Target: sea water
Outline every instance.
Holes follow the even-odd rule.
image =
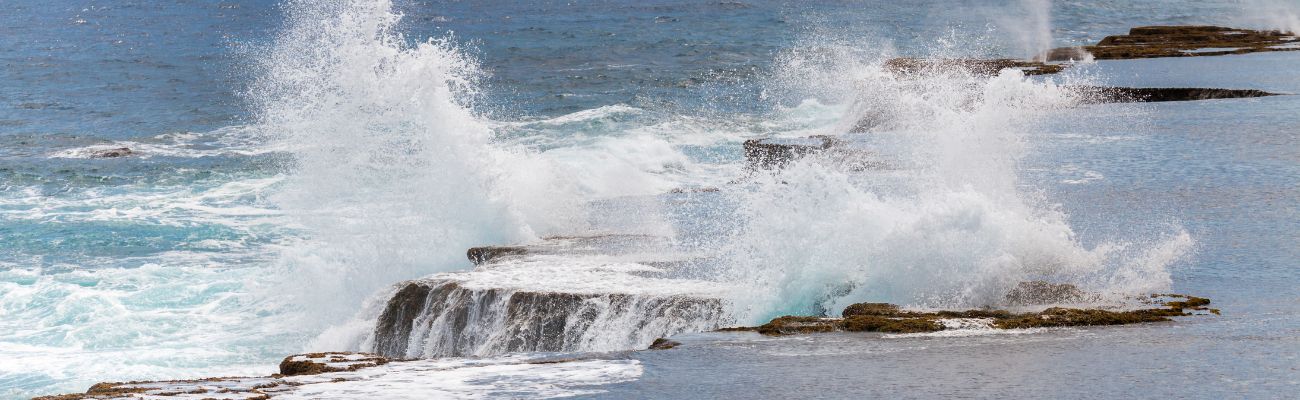
[[[683,347],[665,352],[606,353],[574,367],[518,367],[503,359],[452,371],[469,385],[438,393],[698,398],[819,393],[828,396],[1061,396],[1279,397],[1296,390],[1300,327],[1295,260],[1299,257],[1300,103],[1292,96],[1163,104],[1077,105],[1063,83],[1244,88],[1300,94],[1300,55],[1281,53],[1205,58],[1097,62],[1055,77],[941,75],[918,83],[890,79],[878,65],[891,56],[1031,57],[1043,47],[1089,43],[1138,25],[1201,23],[1264,27],[1289,4],[1242,5],[1203,1],[1059,3],[1008,1],[813,4],[765,2],[518,3],[339,1],[322,2],[21,2],[0,8],[0,290],[0,394],[16,398],[81,390],[98,381],[268,374],[285,354],[349,344],[387,285],[429,274],[468,269],[464,248],[609,229],[593,221],[621,220],[619,232],[692,238],[724,260],[700,278],[755,287],[735,302],[735,320],[753,324],[784,313],[835,312],[850,302],[885,301],[924,307],[979,307],[1020,279],[1049,276],[1117,295],[1172,290],[1210,297],[1225,315],[1136,327],[942,335],[832,335],[774,339],[745,334],[682,335]],[[745,139],[843,133],[865,119],[899,168],[863,174],[802,162],[781,176],[747,175],[739,143]],[[704,210],[667,207],[659,196],[673,189],[727,187]],[[511,385],[520,379],[579,389],[533,392]],[[123,147],[137,152],[126,158],[91,158],[95,151]]]

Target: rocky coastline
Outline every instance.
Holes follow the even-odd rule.
[[[786,315],[757,326],[731,326],[725,297],[696,288],[683,258],[646,258],[644,254],[673,253],[669,239],[643,235],[598,235],[549,238],[534,244],[474,247],[465,254],[475,269],[398,283],[377,320],[366,351],[309,353],[286,357],[279,365],[279,373],[260,377],[221,377],[195,380],[108,382],[96,384],[83,393],[37,397],[45,400],[158,398],[268,399],[308,387],[371,379],[393,365],[413,365],[425,359],[519,352],[561,352],[579,348],[586,350],[637,349],[666,350],[682,346],[669,338],[687,332],[748,332],[776,336],[832,332],[927,333],[974,326],[1001,330],[1160,323],[1187,316],[1218,315],[1209,299],[1181,294],[1156,294],[1133,301],[1143,305],[1137,308],[1085,307],[1095,296],[1070,285],[1040,281],[1023,282],[1005,295],[1003,307],[963,310],[910,310],[888,303],[858,303],[845,308],[839,317],[819,315]],[[931,70],[960,69],[979,75],[994,75],[1011,68],[1029,75],[1051,75],[1070,67],[1060,62],[1083,59],[1118,60],[1163,57],[1216,56],[1262,52],[1300,50],[1300,40],[1295,34],[1208,26],[1151,26],[1134,28],[1126,35],[1108,36],[1095,45],[1054,49],[1037,61],[1003,59],[983,60],[893,59],[884,66],[902,78]],[[777,170],[800,158],[815,155],[830,156],[859,168],[891,168],[889,161],[843,137],[813,136],[802,138],[766,138],[745,140],[741,148],[751,170]],[[1087,103],[1159,102],[1263,97],[1279,95],[1259,89],[1181,88],[1141,88],[1078,86],[1071,89],[1086,94]],[[539,270],[562,278],[552,286],[513,282],[489,287],[486,282],[520,269]],[[613,343],[591,344],[586,331],[626,329],[626,335]],[[125,148],[98,152],[93,158],[127,157],[136,153]],[[637,285],[676,288],[659,294],[626,290]],[[619,286],[601,286],[601,279],[620,282]],[[573,360],[536,360],[527,362],[565,363]]]

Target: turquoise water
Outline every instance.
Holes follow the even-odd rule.
[[[774,2],[508,3],[395,1],[396,21],[385,3],[339,1],[316,7],[253,1],[113,2],[50,1],[0,4],[0,284],[0,387],[4,398],[79,391],[98,381],[268,373],[282,356],[316,346],[359,312],[371,294],[392,282],[465,267],[464,247],[572,233],[582,203],[632,201],[676,188],[722,186],[741,174],[739,142],[751,137],[800,136],[835,129],[852,107],[854,87],[873,63],[891,55],[1024,56],[1046,46],[1088,43],[1137,25],[1207,23],[1265,27],[1278,14],[1247,5],[1205,1],[1056,2],[1037,20],[1034,2],[848,2],[825,5]],[[1113,397],[1144,389],[1177,397],[1281,397],[1296,387],[1300,219],[1300,104],[1293,95],[1258,99],[1161,104],[1087,106],[1049,112],[1017,141],[1012,173],[993,176],[1043,200],[1025,201],[1034,210],[1058,209],[1080,244],[1061,251],[1124,243],[1136,254],[1185,233],[1191,244],[1165,264],[1170,289],[1214,298],[1226,315],[1177,325],[970,339],[904,338],[858,343],[842,336],[784,341],[709,334],[690,336],[687,347],[663,353],[634,353],[647,369],[642,379],[608,388],[610,397],[707,397],[816,387],[822,377],[851,369],[844,395],[1030,395],[1057,388],[1061,397],[1088,397],[1088,388],[1069,378],[1132,381],[1096,389]],[[1077,68],[1069,78],[1120,85],[1234,87],[1300,94],[1299,56],[1280,53],[1212,58],[1103,62]],[[799,292],[837,274],[809,274],[808,286],[784,285],[789,300],[750,318],[807,308],[819,294]],[[376,43],[374,31],[324,25],[314,16],[370,15],[394,43]],[[983,254],[1006,236],[997,231],[962,243],[944,257]],[[878,282],[878,294],[902,302],[914,300],[910,279]],[[96,149],[130,147],[139,154],[123,158],[89,158]],[[354,68],[346,60],[385,57],[392,69]],[[795,262],[815,263],[814,250],[777,248]],[[1030,384],[1002,386],[987,382],[1013,372]],[[859,255],[905,254],[885,245]],[[834,230],[813,217],[793,223]],[[505,182],[506,191],[481,190],[485,182]],[[932,371],[959,378],[933,385]],[[972,149],[995,159],[1005,148]],[[781,376],[789,386],[754,385]],[[293,80],[293,70],[317,77]]]

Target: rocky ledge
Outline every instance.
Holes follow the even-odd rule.
[[[1080,60],[1089,57],[1099,60],[1111,60],[1168,57],[1209,56],[1263,52],[1300,50],[1300,40],[1295,33],[1276,31],[1265,31],[1212,26],[1147,26],[1132,28],[1127,35],[1108,36],[1095,45],[1090,46],[1059,48],[1049,51],[1045,58],[1050,61]]]
[[[386,356],[406,357],[483,356],[517,352],[607,351],[647,347],[657,338],[690,331],[709,331],[727,322],[729,314],[717,283],[687,279],[690,260],[678,258],[667,239],[641,235],[600,235],[583,237],[554,237],[529,245],[478,247],[469,250],[466,255],[477,265],[473,271],[440,274],[399,284],[375,323],[370,350]]]
[[[1121,309],[1051,307],[1037,312],[1016,312],[998,309],[982,309],[959,311],[908,311],[889,303],[858,303],[847,307],[839,318],[812,316],[784,316],[776,318],[761,326],[724,328],[719,331],[752,331],[766,335],[781,335],[834,332],[924,333],[955,329],[984,328],[989,329],[1015,329],[1115,325],[1170,321],[1170,317],[1212,314],[1219,315],[1219,310],[1208,307],[1210,300],[1199,297],[1175,294],[1158,294],[1142,300],[1151,308]],[[1088,300],[1089,296],[1070,285],[1039,282],[1025,282],[1006,296],[1009,303],[1023,301],[1037,303],[1055,303]]]
[[[235,399],[252,400],[265,399],[294,390],[300,386],[357,379],[344,373],[387,364],[395,360],[374,354],[343,352],[326,352],[288,356],[280,363],[280,373],[261,377],[223,377],[188,380],[115,382],[103,382],[94,385],[84,393],[68,394],[38,397],[33,400],[125,399],[154,398],[222,399]]]
[[[115,382],[97,383],[84,393],[37,397],[38,400],[122,399],[201,399],[252,400],[276,398],[297,399],[422,398],[550,398],[592,393],[588,386],[632,380],[640,373],[635,361],[615,357],[560,357],[541,355],[524,355],[483,359],[396,359],[365,353],[330,352],[296,355],[285,358],[278,374],[255,377],[228,377],[186,380]],[[530,379],[511,378],[513,372]]]

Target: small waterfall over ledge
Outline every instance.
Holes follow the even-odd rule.
[[[388,356],[403,357],[485,356],[514,352],[609,351],[647,347],[654,339],[681,333],[717,329],[726,315],[722,300],[711,298],[627,294],[621,293],[595,294],[531,292],[508,289],[468,289],[452,279],[427,279],[407,282],[390,301],[377,323],[372,351]]]
[[[376,321],[372,336],[363,347],[380,354],[395,357],[487,356],[513,352],[614,351],[646,347],[655,339],[685,332],[707,331],[734,323],[721,287],[716,283],[679,278],[676,273],[691,263],[681,260],[628,261],[637,256],[614,251],[599,255],[581,253],[596,248],[608,250],[610,239],[642,241],[647,237],[598,237],[554,239],[532,246],[471,250],[471,257],[482,261],[474,271],[438,274],[428,278],[403,282],[387,302]]]

